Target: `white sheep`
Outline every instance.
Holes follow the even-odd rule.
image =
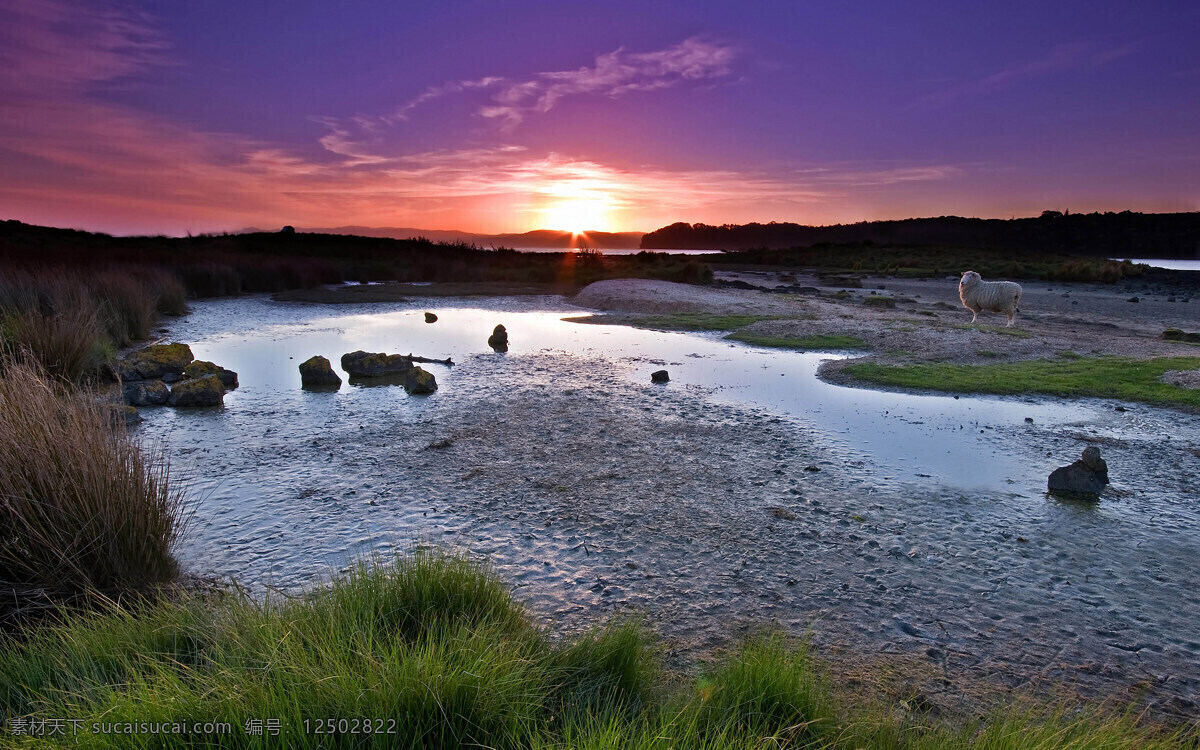
[[[1008,326],[1012,326],[1022,291],[1021,286],[1015,282],[1003,281],[983,281],[979,273],[972,271],[963,272],[959,285],[960,298],[963,305],[973,313],[972,323],[976,322],[978,313],[983,310],[1006,313]]]

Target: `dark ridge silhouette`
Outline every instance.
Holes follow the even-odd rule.
[[[608,257],[596,252],[561,252],[525,253],[506,248],[486,249],[463,243],[434,242],[426,238],[403,239],[282,231],[176,237],[154,236],[116,237],[107,234],[43,227],[12,220],[0,222],[0,267],[32,269],[62,267],[76,270],[117,266],[156,266],[177,274],[191,296],[207,297],[252,292],[274,292],[346,281],[512,282],[550,284],[565,288],[578,287],[604,278],[643,277],[688,282],[710,281],[712,270],[694,259],[655,253]]]
[[[1200,259],[1200,212],[1151,214],[1129,212],[1079,214],[1045,211],[1040,217],[1003,220],[948,216],[825,226],[811,226],[789,223],[718,225],[677,223],[643,235],[642,249],[722,249],[731,251],[807,247],[820,244],[870,243],[896,245],[949,245],[1010,251],[1017,255],[1049,253],[1100,257]]]
[[[327,228],[298,228],[299,232],[320,234],[351,235],[366,237],[402,239],[422,238],[437,242],[462,243],[472,244],[482,247],[502,247],[553,249],[568,249],[581,246],[610,249],[638,249],[642,232],[611,232],[589,231],[581,235],[559,230],[535,230],[523,233],[482,234],[453,230],[433,230],[399,227],[342,226]],[[265,230],[249,227],[240,233],[260,233]]]

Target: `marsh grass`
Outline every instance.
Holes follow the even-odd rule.
[[[1119,399],[1200,410],[1200,391],[1178,387],[1160,382],[1162,374],[1170,370],[1188,370],[1200,367],[1200,357],[1178,357],[1138,360],[1116,357],[1066,358],[977,365],[935,363],[890,366],[871,363],[848,364],[844,372],[863,381],[886,386],[965,393],[983,393],[1007,395],[1042,394],[1063,397],[1089,397]]]
[[[184,525],[183,497],[169,483],[165,462],[143,453],[139,444],[113,419],[112,408],[85,391],[79,391],[48,375],[35,361],[7,356],[0,358],[0,587],[6,592],[0,610],[12,603],[20,610],[22,593],[37,592],[40,599],[68,601],[93,595],[114,599],[143,592],[175,579],[180,569],[170,549]]]
[[[801,337],[783,337],[762,335],[749,332],[736,332],[725,337],[725,338],[753,345],[774,348],[805,350],[834,350],[865,349],[870,348],[868,344],[860,338],[848,335],[834,334],[819,334]]]
[[[227,747],[576,748],[738,748],[761,747],[860,748],[1174,748],[1196,740],[1194,729],[1161,730],[1130,715],[1067,706],[1036,711],[1016,706],[960,725],[841,695],[805,645],[771,632],[756,635],[696,676],[665,672],[646,628],[628,621],[567,638],[536,627],[487,565],[466,557],[426,549],[390,560],[363,562],[306,595],[255,600],[238,591],[220,599],[163,601],[99,614],[76,614],[17,640],[0,641],[0,712],[13,721],[60,715],[79,719],[85,728],[78,737],[61,737],[62,746],[80,740],[92,747],[168,747],[217,741],[214,737],[90,734],[92,722],[227,722],[233,730],[218,741]],[[243,728],[251,720],[277,719],[280,736],[248,734]],[[364,718],[373,726],[393,733],[362,732]]]

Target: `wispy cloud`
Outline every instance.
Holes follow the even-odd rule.
[[[1026,81],[1066,71],[1095,69],[1135,52],[1138,47],[1133,43],[1112,47],[1103,47],[1087,43],[1058,44],[1043,56],[999,70],[982,77],[961,82],[921,98],[917,103],[926,104],[941,103],[964,96],[988,93],[1012,88]]]
[[[96,3],[65,2],[60,0],[0,0],[0,89],[7,95],[36,93],[40,96],[113,80],[133,74],[150,65],[163,63],[169,45],[149,16],[131,9]]]
[[[598,56],[592,65],[569,71],[544,72],[527,81],[508,84],[494,96],[493,101],[479,110],[480,115],[500,121],[504,126],[510,128],[518,124],[531,114],[547,112],[565,97],[587,94],[614,97],[637,91],[649,91],[672,87],[685,82],[698,82],[721,78],[730,74],[738,53],[735,47],[699,37],[693,37],[666,49],[644,53],[630,53],[622,49]]]

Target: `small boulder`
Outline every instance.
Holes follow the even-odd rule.
[[[1081,459],[1068,466],[1058,468],[1051,473],[1048,480],[1048,491],[1053,495],[1068,499],[1096,500],[1103,489],[1109,482],[1107,464],[1101,456],[1099,449],[1094,446],[1090,446],[1083,451]]]
[[[131,406],[161,405],[167,403],[170,393],[166,384],[162,380],[144,381],[127,382],[123,386],[123,394],[125,403]]]
[[[666,383],[670,380],[668,370],[660,370],[652,373],[651,378],[652,383]]]
[[[169,344],[152,345],[129,355],[120,365],[118,372],[124,377],[127,365],[131,367],[141,379],[171,381],[181,378],[185,367],[195,359],[189,347],[179,342]]]
[[[187,379],[199,378],[208,375],[216,375],[228,391],[235,389],[239,386],[237,373],[226,369],[208,361],[195,360],[186,366],[183,372],[183,377]]]
[[[178,381],[171,389],[168,402],[171,406],[180,407],[207,407],[223,405],[223,397],[226,389],[217,375],[207,375],[199,378]]]
[[[500,352],[507,351],[508,347],[508,335],[504,325],[500,324],[495,327],[488,341],[488,345],[495,350]]]
[[[109,413],[111,422],[114,426],[119,425],[130,426],[138,424],[144,421],[134,406],[128,405],[112,404],[111,409]]]
[[[328,359],[322,356],[314,356],[299,365],[299,369],[303,388],[316,389],[336,389],[340,387],[343,380],[334,372]]]
[[[438,388],[435,377],[429,372],[418,366],[415,366],[405,373],[404,387],[407,392],[414,395],[421,394],[429,394],[434,392]]]
[[[384,353],[370,353],[361,350],[345,354],[341,358],[341,366],[351,377],[375,377],[406,372],[413,367],[411,357],[397,354],[391,355]]]
[[[436,314],[429,312],[424,312],[424,318],[426,323],[432,323],[437,322],[438,318]]]

